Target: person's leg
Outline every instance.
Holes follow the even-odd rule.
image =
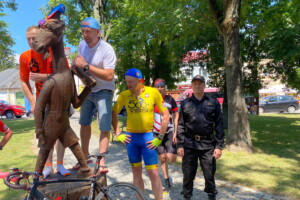
[[[89,125],[81,125],[80,130],[81,146],[81,147],[86,159],[87,159],[90,154],[89,153],[89,144],[91,136],[91,126]]]
[[[157,151],[152,149],[148,149],[147,146],[146,142],[151,141],[154,137],[152,132],[148,132],[150,133],[144,133],[143,136],[144,144],[142,148],[142,153],[146,169],[148,175],[150,179],[152,188],[152,191],[154,195],[156,200],[161,200],[162,198],[163,190],[161,181],[159,176],[158,169],[158,153]]]
[[[139,133],[131,133],[127,132],[125,133],[131,136],[131,142],[127,144],[126,143],[127,155],[132,168],[133,180],[133,184],[137,187],[142,191],[144,192],[144,183],[142,177],[142,154],[140,146],[139,145],[141,141],[142,143],[141,136]]]
[[[58,139],[56,143],[57,160],[57,170],[61,175],[66,176],[67,176],[71,174],[70,171],[65,168],[63,164],[65,149],[65,148]]]
[[[185,147],[184,148],[184,154],[182,162],[183,181],[183,194],[185,198],[191,198],[193,195],[193,182],[195,178],[197,170],[198,164],[198,160],[197,151],[193,149]]]
[[[49,155],[47,159],[42,173],[43,173],[43,177],[45,178],[49,176],[53,173],[53,154],[54,148],[50,150]]]
[[[169,177],[168,174],[168,169],[167,158],[167,154],[165,153],[161,154],[160,153],[159,158],[161,166],[162,174],[163,174],[163,178],[166,179]]]
[[[99,144],[99,153],[103,153],[107,151],[109,145],[110,137],[110,131],[101,131],[100,139]],[[100,165],[103,166],[105,166],[105,158],[102,158],[100,161]],[[106,171],[107,169],[108,168],[104,168],[103,170],[102,168],[102,171]]]
[[[113,93],[110,91],[102,90],[94,94],[94,104],[97,105],[98,117],[99,128],[101,133],[99,143],[99,153],[103,153],[107,151],[109,145],[110,135],[112,120],[112,101]],[[107,167],[100,167],[99,171],[103,173],[104,172],[108,172],[108,171]],[[105,166],[105,158],[102,158],[100,162],[100,166]]]
[[[173,144],[173,133],[171,132],[169,133],[167,133],[167,139],[165,143],[164,142],[165,152],[165,163],[162,164],[162,169],[165,181],[166,187],[168,189],[169,189],[173,186],[171,186],[171,182],[168,171],[168,163],[173,163],[176,161],[177,157],[177,151],[176,146],[177,145]],[[165,169],[165,173],[164,171]]]
[[[216,171],[216,161],[213,156],[214,149],[209,150],[201,151],[200,158],[200,165],[202,169],[205,181],[205,186],[204,191],[208,194],[209,198],[211,198],[215,197],[218,192],[216,189],[214,176]]]
[[[139,163],[132,164],[132,168],[133,180],[133,184],[137,187],[143,192],[144,192],[144,182],[142,176],[142,164],[141,162]]]
[[[81,125],[80,130],[81,148],[84,155],[86,159],[88,158],[89,154],[89,144],[91,136],[91,128],[90,124],[91,124],[95,107],[93,100],[93,93],[90,93],[87,98],[82,105],[80,111],[80,117],[79,124]],[[80,163],[78,163],[71,169],[76,170],[78,170],[80,167]]]
[[[162,200],[162,192],[163,194],[162,184],[159,176],[158,169],[158,168],[151,169],[147,169],[148,166],[146,166],[146,170],[151,182],[152,190],[153,193],[155,197],[155,200]]]

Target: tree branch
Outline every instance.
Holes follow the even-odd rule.
[[[223,13],[221,9],[220,11],[217,0],[209,0],[209,4],[210,10],[211,10],[214,17],[214,20],[218,30],[221,35],[222,35],[222,30],[221,26],[223,18]]]

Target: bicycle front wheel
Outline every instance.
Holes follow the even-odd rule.
[[[122,182],[118,182],[120,183],[115,183],[108,186],[106,194],[104,194],[101,192],[96,198],[96,200],[105,200],[103,199],[112,200],[146,200],[143,194],[140,190],[140,189],[133,185],[133,184]]]

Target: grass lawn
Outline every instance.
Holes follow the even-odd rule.
[[[300,199],[300,148],[300,114],[263,114],[260,116],[249,115],[251,129],[251,133],[253,145],[255,149],[255,153],[252,154],[239,152],[239,153],[230,152],[225,149],[222,157],[218,162],[217,177],[224,180],[267,192],[280,194],[298,199]]]
[[[31,171],[35,169],[34,168],[36,160],[36,156],[33,152],[34,144],[33,146],[34,130],[34,121],[31,119],[11,119],[13,120],[0,119],[13,130],[13,135],[11,139],[3,149],[0,153],[0,171],[4,172],[6,171],[10,171],[9,169],[13,167],[17,167],[23,170]],[[4,183],[2,179],[0,179],[0,199],[17,200],[21,199],[25,197],[25,191],[19,190],[9,189]],[[0,132],[0,139],[2,139],[3,134]]]

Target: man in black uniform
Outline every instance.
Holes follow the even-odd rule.
[[[216,169],[216,159],[220,158],[222,154],[222,150],[224,143],[224,136],[222,114],[219,102],[215,99],[204,94],[205,82],[204,77],[197,75],[192,80],[192,88],[194,93],[192,97],[185,99],[181,104],[178,126],[177,143],[177,152],[179,156],[183,157],[182,166],[183,176],[183,191],[184,199],[188,200],[191,199],[193,190],[193,182],[195,178],[198,166],[198,158],[204,175],[205,183],[205,188],[204,190],[208,195],[209,200],[215,200],[217,192],[215,184],[214,176]]]

